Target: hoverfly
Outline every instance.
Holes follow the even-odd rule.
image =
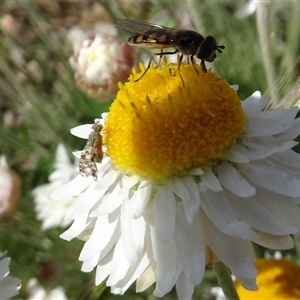
[[[97,175],[97,167],[96,163],[101,163],[103,159],[103,155],[104,155],[102,147],[103,146],[102,139],[101,131],[104,127],[97,121],[92,127],[92,131],[89,135],[87,143],[82,152],[79,162],[79,170],[80,174],[84,177],[92,176],[96,182],[98,178]]]
[[[210,35],[204,38],[203,36],[196,32],[191,30],[175,29],[141,21],[124,19],[116,21],[116,26],[121,29],[136,34],[128,39],[128,43],[137,46],[153,49],[161,49],[161,53],[154,53],[154,55],[158,55],[160,56],[174,54],[178,52],[181,52],[178,65],[178,72],[184,55],[189,55],[194,67],[194,55],[201,60],[202,69],[206,74],[207,70],[205,65],[205,61],[212,62],[216,57],[216,51],[222,54],[222,49],[226,49],[224,45],[219,46],[214,38]],[[162,52],[166,48],[175,48],[174,52]],[[152,58],[151,58],[147,68],[142,76],[137,81],[143,77],[149,68]],[[195,69],[197,73],[199,72]]]

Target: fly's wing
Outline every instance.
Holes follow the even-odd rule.
[[[148,34],[158,30],[169,31],[173,31],[173,28],[171,28],[146,22],[127,19],[116,20],[116,26],[119,28],[132,33],[139,34]]]
[[[128,41],[133,44],[137,46],[144,46],[152,48],[165,48],[172,47],[176,45],[180,42],[178,37],[178,33],[182,30],[162,26],[141,21],[138,21],[125,19],[116,21],[116,26],[124,30],[135,34],[134,36],[130,37]]]

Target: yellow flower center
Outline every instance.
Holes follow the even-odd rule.
[[[261,259],[256,262],[256,267],[258,271],[257,281],[258,287],[258,291],[250,291],[245,289],[239,282],[235,282],[236,288],[241,300],[261,299],[268,300],[268,299],[273,300],[287,300],[300,299],[300,266],[293,262],[285,259],[276,260],[274,259]]]
[[[153,180],[165,180],[175,175],[184,176],[193,168],[213,164],[222,158],[225,152],[242,132],[246,118],[243,112],[240,101],[236,93],[225,80],[220,79],[216,74],[209,70],[206,74],[202,70],[201,66],[182,63],[178,72],[178,64],[168,64],[166,58],[161,66],[149,68],[142,78],[145,68],[141,65],[142,70],[139,74],[134,70],[134,74],[124,86],[120,84],[120,90],[111,107],[105,123],[103,140],[109,155],[116,168],[130,174],[134,174]],[[141,78],[137,82],[133,81]]]

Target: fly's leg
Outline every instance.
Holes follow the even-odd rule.
[[[205,65],[205,61],[203,60],[201,60],[201,64],[202,70],[204,73],[207,73],[207,70]]]
[[[195,71],[196,71],[197,75],[199,75],[199,73],[195,66],[196,64],[195,60],[193,55],[192,54],[190,58]],[[201,64],[202,66],[202,62],[201,60]]]

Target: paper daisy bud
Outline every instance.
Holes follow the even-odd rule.
[[[78,237],[86,241],[79,258],[83,262],[82,271],[89,272],[96,268],[96,286],[104,280],[114,294],[123,294],[134,281],[138,293],[155,283],[154,297],[162,297],[175,286],[179,299],[191,299],[195,286],[202,282],[206,264],[206,253],[210,252],[209,262],[220,260],[227,266],[246,289],[256,290],[256,272],[248,240],[268,248],[285,249],[293,247],[293,241],[290,235],[298,233],[300,226],[300,210],[297,205],[300,199],[300,156],[291,149],[298,143],[293,141],[300,133],[299,119],[295,119],[298,108],[287,109],[279,108],[272,111],[264,110],[268,100],[257,93],[241,102],[235,90],[225,81],[209,70],[204,74],[201,66],[182,63],[178,71],[178,64],[167,64],[166,59],[160,67],[151,66],[146,73],[143,66],[140,73],[135,72],[125,85],[120,84],[120,89],[108,113],[95,121],[103,126],[101,132],[104,157],[100,164],[96,162],[97,177],[79,175],[72,181],[52,193],[51,198],[78,196],[77,200],[68,210],[67,217],[75,221],[61,237],[67,240]],[[94,123],[73,128],[72,134],[88,139],[93,131]]]
[[[20,285],[21,281],[19,279],[9,276],[8,277],[10,269],[9,271],[10,258],[5,257],[4,259],[3,257],[3,253],[0,252],[0,290],[1,300],[4,300],[9,299],[19,293]]]
[[[75,76],[78,87],[89,96],[101,101],[111,100],[115,96],[118,89],[118,81],[124,82],[128,77],[131,72],[133,64],[133,48],[131,47],[114,36],[96,34],[93,39],[85,40],[81,45],[81,47],[75,55],[70,58],[70,63],[75,72]]]
[[[10,169],[7,164],[6,158],[3,154],[0,158],[0,217],[10,216],[9,215],[14,212],[17,206],[19,198],[21,192],[20,183],[20,179],[18,175]]]

